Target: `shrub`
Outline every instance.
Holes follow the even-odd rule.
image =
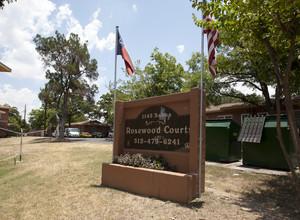
[[[167,162],[162,156],[162,155],[157,156],[143,157],[142,154],[139,153],[135,154],[131,154],[133,155],[127,154],[116,156],[113,159],[113,163],[115,163],[123,165],[138,167],[153,169],[159,170],[163,170],[174,171],[175,169],[175,167],[168,167],[168,163]]]

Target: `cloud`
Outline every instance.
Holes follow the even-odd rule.
[[[132,6],[132,10],[136,12],[137,10],[138,12],[138,9],[136,5],[137,4],[133,4]]]
[[[262,95],[261,92],[261,91],[254,89],[248,87],[243,85],[243,83],[239,82],[238,82],[235,87],[235,89],[236,89],[244,94],[253,94],[255,92],[257,94]],[[274,95],[276,91],[274,90],[276,89],[270,86],[268,86],[268,88],[270,96]]]
[[[184,49],[184,45],[179,45],[177,46],[177,50],[179,53],[183,53]]]
[[[23,78],[44,79],[42,64],[35,49],[35,46],[32,40],[37,33],[48,34],[54,30],[54,25],[49,18],[50,14],[55,10],[55,6],[51,1],[45,0],[36,1],[34,0],[29,0],[25,1],[21,1],[14,4],[10,4],[5,7],[5,10],[1,11],[0,16],[0,28],[1,32],[0,37],[1,39],[0,44],[0,48],[3,48],[0,54],[1,60],[12,69],[12,73],[5,73],[13,77]]]
[[[84,27],[82,27],[78,20],[74,17],[70,8],[70,4],[66,4],[59,7],[59,11],[56,16],[57,20],[57,25],[61,28],[64,24],[68,32],[67,36],[69,36],[71,32],[77,34],[83,42],[88,41],[88,47],[90,51],[95,48],[101,51],[105,49],[109,50],[113,50],[115,46],[115,34],[111,32],[105,37],[100,38],[98,37],[100,30],[103,26],[103,24],[98,18],[100,11],[99,7],[93,14],[90,22]]]
[[[107,77],[105,76],[101,76],[103,77],[98,77],[98,79],[93,83],[96,84],[98,87],[99,88],[107,83]]]
[[[14,88],[11,84],[0,84],[0,93],[1,101],[0,105],[7,104],[17,107],[20,113],[23,109],[24,111],[25,104],[27,109],[27,114],[29,114],[30,113],[32,109],[38,109],[41,105],[41,103],[37,96],[34,92],[27,88],[22,88],[18,90]]]
[[[73,16],[73,13],[71,9],[69,4],[66,4],[61,6],[57,9],[59,10],[56,16],[57,21],[56,22],[57,26],[61,28],[65,28],[67,31],[67,37],[72,33],[78,34],[78,35],[82,41],[85,41],[84,36],[84,32],[82,27],[78,20]]]
[[[103,25],[99,18],[101,11],[99,7],[92,15],[88,24],[84,26],[75,18],[69,4],[65,4],[58,7],[50,0],[23,0],[16,3],[7,5],[4,10],[1,10],[0,17],[0,61],[12,69],[11,73],[1,73],[6,74],[13,78],[24,79],[33,79],[42,81],[45,80],[45,70],[41,61],[39,55],[35,49],[35,44],[32,39],[38,34],[47,37],[54,34],[55,29],[66,30],[66,37],[72,32],[78,34],[82,41],[88,41],[89,50],[113,50],[115,46],[115,33],[109,33],[99,37]],[[7,103],[20,109],[24,109],[25,103],[29,110],[33,108],[39,108],[41,104],[36,93],[26,87],[19,89],[15,85],[5,84],[0,79],[0,95],[2,104]],[[104,77],[98,79],[97,86],[102,85],[107,79]]]
[[[103,24],[98,18],[100,11],[99,7],[92,15],[90,23],[83,27],[78,20],[74,17],[69,4],[62,5],[57,9],[54,3],[48,0],[42,0],[38,1],[32,0],[25,0],[14,4],[9,4],[0,14],[0,40],[1,38],[0,45],[0,60],[11,68],[12,68],[12,72],[8,73],[4,73],[14,78],[29,79],[36,79],[41,80],[45,79],[43,64],[40,59],[39,55],[35,49],[35,45],[32,40],[36,35],[37,33],[48,36],[49,34],[54,32],[55,29],[64,27],[67,31],[67,37],[71,33],[77,33],[83,42],[88,41],[89,50],[96,49],[102,51],[106,49],[109,50],[113,50],[115,45],[115,33],[110,33],[100,39],[98,36]]]
[[[115,34],[111,32],[112,33],[109,33],[107,37],[102,39],[97,42],[97,47],[100,51],[105,49],[109,50],[113,50],[115,47]]]
[[[35,47],[32,43],[26,42],[25,44],[25,41],[21,48],[13,48],[2,53],[2,57],[3,63],[7,64],[12,70],[12,72],[7,72],[6,74],[14,78],[25,79],[31,78],[41,80],[45,79],[45,72],[43,68],[43,64],[39,58],[39,56],[35,49]]]

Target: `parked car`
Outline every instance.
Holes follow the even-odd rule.
[[[92,136],[90,133],[86,132],[82,132],[80,135],[80,137],[87,138],[91,138]]]
[[[64,135],[66,136],[64,137],[80,137],[80,133],[78,128],[66,128],[65,131]]]
[[[113,138],[114,137],[114,133],[113,129],[111,130],[110,130],[108,134],[108,138]]]
[[[104,136],[102,132],[93,132],[92,135],[92,137],[99,138],[105,137]]]

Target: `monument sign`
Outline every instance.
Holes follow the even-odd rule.
[[[189,151],[190,125],[190,115],[179,115],[174,111],[170,108],[166,106],[153,106],[146,109],[135,119],[129,119],[125,121],[125,148],[140,149],[154,150],[163,151],[172,151],[187,152]]]
[[[102,184],[108,186],[147,196],[178,202],[189,202],[195,198],[202,192],[204,192],[205,178],[205,92],[203,92],[204,104],[200,107],[200,94],[201,90],[198,88],[194,88],[189,92],[181,93],[124,102],[120,100],[116,103],[113,156],[117,156],[128,153],[133,154],[139,153],[146,157],[151,156],[162,156],[170,167],[175,167],[175,172],[156,170],[123,165],[111,163],[102,163]],[[202,148],[200,148],[200,111],[201,107],[203,112],[202,125]]]

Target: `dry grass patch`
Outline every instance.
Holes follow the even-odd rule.
[[[87,143],[74,142],[50,143],[46,140],[27,137],[24,141],[23,152],[23,161],[14,165],[12,160],[0,161],[0,219],[300,219],[299,203],[297,204],[293,188],[289,186],[291,182],[290,177],[281,177],[246,173],[219,167],[206,166],[206,191],[200,199],[196,199],[188,204],[181,204],[149,198],[106,187],[101,185],[101,164],[112,160],[112,146],[111,141],[107,144]],[[5,146],[4,142],[12,144],[12,140],[0,139],[0,148]]]

